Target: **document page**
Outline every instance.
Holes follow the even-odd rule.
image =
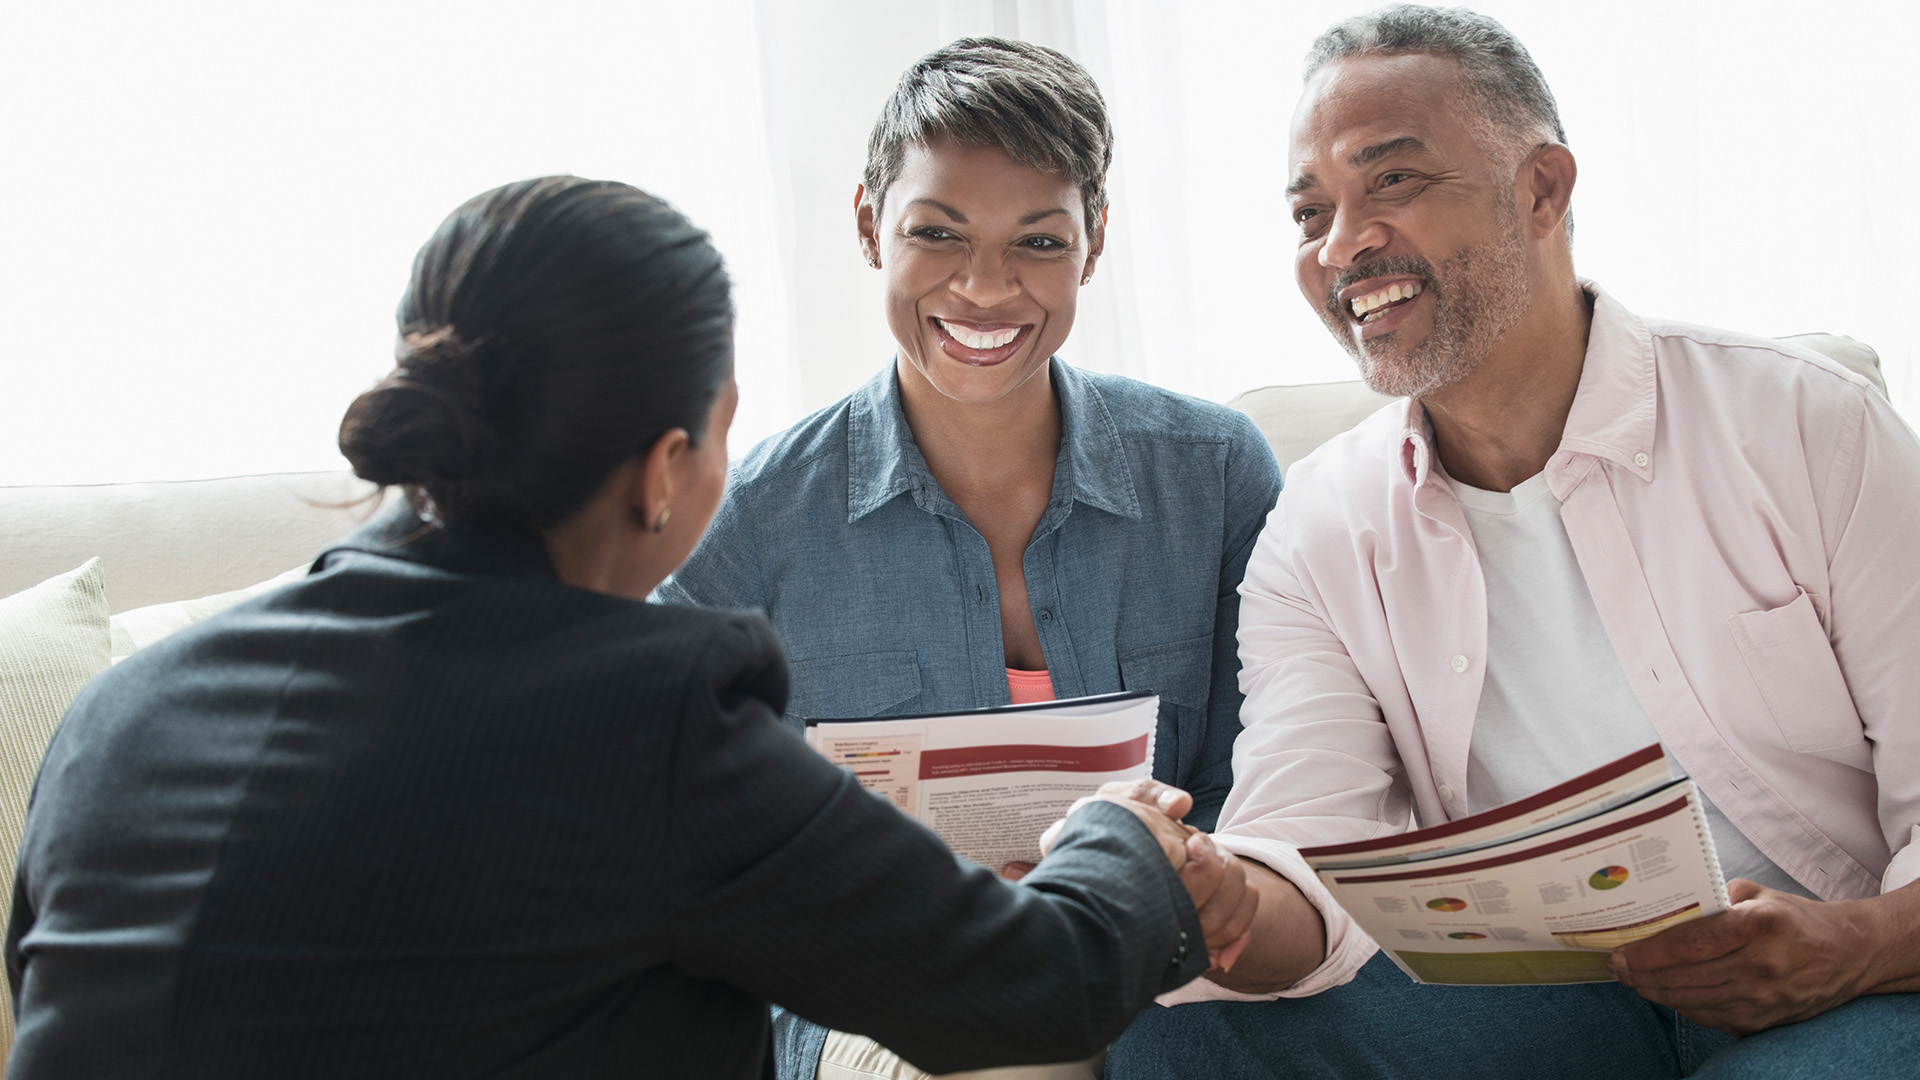
[[[1149,777],[1159,705],[1157,695],[1136,692],[956,713],[872,720],[809,720],[806,741],[830,760],[850,770],[861,784],[935,830],[957,854],[996,871],[1011,861],[1039,861],[1039,834],[1077,800],[1110,781]]]
[[[1725,911],[1728,900],[1697,790],[1689,778],[1671,779],[1657,745],[1529,799],[1441,826],[1449,832],[1438,844],[1427,829],[1395,839],[1397,843],[1306,848],[1301,852],[1336,899],[1406,973],[1418,982],[1461,985],[1543,984],[1610,981],[1606,961],[1611,950],[1689,920]],[[1648,781],[1636,790],[1619,790],[1629,775]],[[1545,819],[1540,816],[1547,807],[1575,805]],[[1585,785],[1596,798],[1568,789]],[[1505,838],[1492,836],[1503,825],[1511,830]]]

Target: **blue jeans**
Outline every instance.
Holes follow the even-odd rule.
[[[1561,1080],[1646,1080],[1695,1076],[1717,1080],[1909,1077],[1920,1074],[1920,993],[1864,997],[1809,1021],[1739,1039],[1695,1024],[1615,983],[1541,987],[1448,987],[1415,985],[1384,956],[1375,956],[1351,983],[1311,997],[1260,1003],[1215,1002],[1146,1010],[1110,1049],[1108,1080],[1373,1078]]]

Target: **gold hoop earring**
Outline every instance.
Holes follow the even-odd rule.
[[[655,534],[663,533],[667,525],[670,518],[670,508],[664,508],[652,526],[651,531]]]

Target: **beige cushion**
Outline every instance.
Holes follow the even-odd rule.
[[[100,560],[95,557],[79,568],[0,600],[0,867],[4,867],[4,884],[0,884],[0,911],[10,911],[14,868],[30,793],[44,750],[60,718],[85,684],[109,665],[108,612]],[[4,984],[0,982],[0,1056],[10,1045],[13,1033],[13,1009]]]
[[[305,577],[309,568],[304,564],[248,588],[219,593],[205,597],[147,606],[113,615],[110,621],[111,659],[116,664],[133,652],[243,601]]]
[[[1877,352],[1865,344],[1847,336],[1822,333],[1803,333],[1784,336],[1780,340],[1810,348],[1840,363],[1863,376],[1878,389],[1884,397],[1887,393],[1887,388]]]
[[[1266,437],[1283,472],[1328,439],[1348,429],[1392,400],[1371,390],[1358,380],[1344,382],[1264,387],[1240,393],[1227,404],[1249,416]]]
[[[1105,1051],[1085,1061],[1043,1065],[1015,1066],[962,1071],[935,1075],[918,1068],[866,1036],[834,1030],[827,1033],[817,1070],[817,1080],[1095,1080],[1101,1076],[1106,1055]]]

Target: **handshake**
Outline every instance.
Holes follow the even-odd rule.
[[[1153,834],[1168,861],[1182,879],[1200,918],[1213,969],[1208,974],[1228,972],[1249,942],[1260,895],[1249,884],[1245,863],[1212,841],[1211,835],[1180,821],[1193,805],[1188,792],[1151,779],[1107,783],[1097,793],[1074,802],[1067,814],[1092,801],[1111,802],[1132,812]],[[1043,855],[1050,851],[1065,822],[1064,817],[1045,830],[1039,843]],[[1003,876],[1016,879],[1032,867],[1026,864],[1011,864],[1002,871]]]

